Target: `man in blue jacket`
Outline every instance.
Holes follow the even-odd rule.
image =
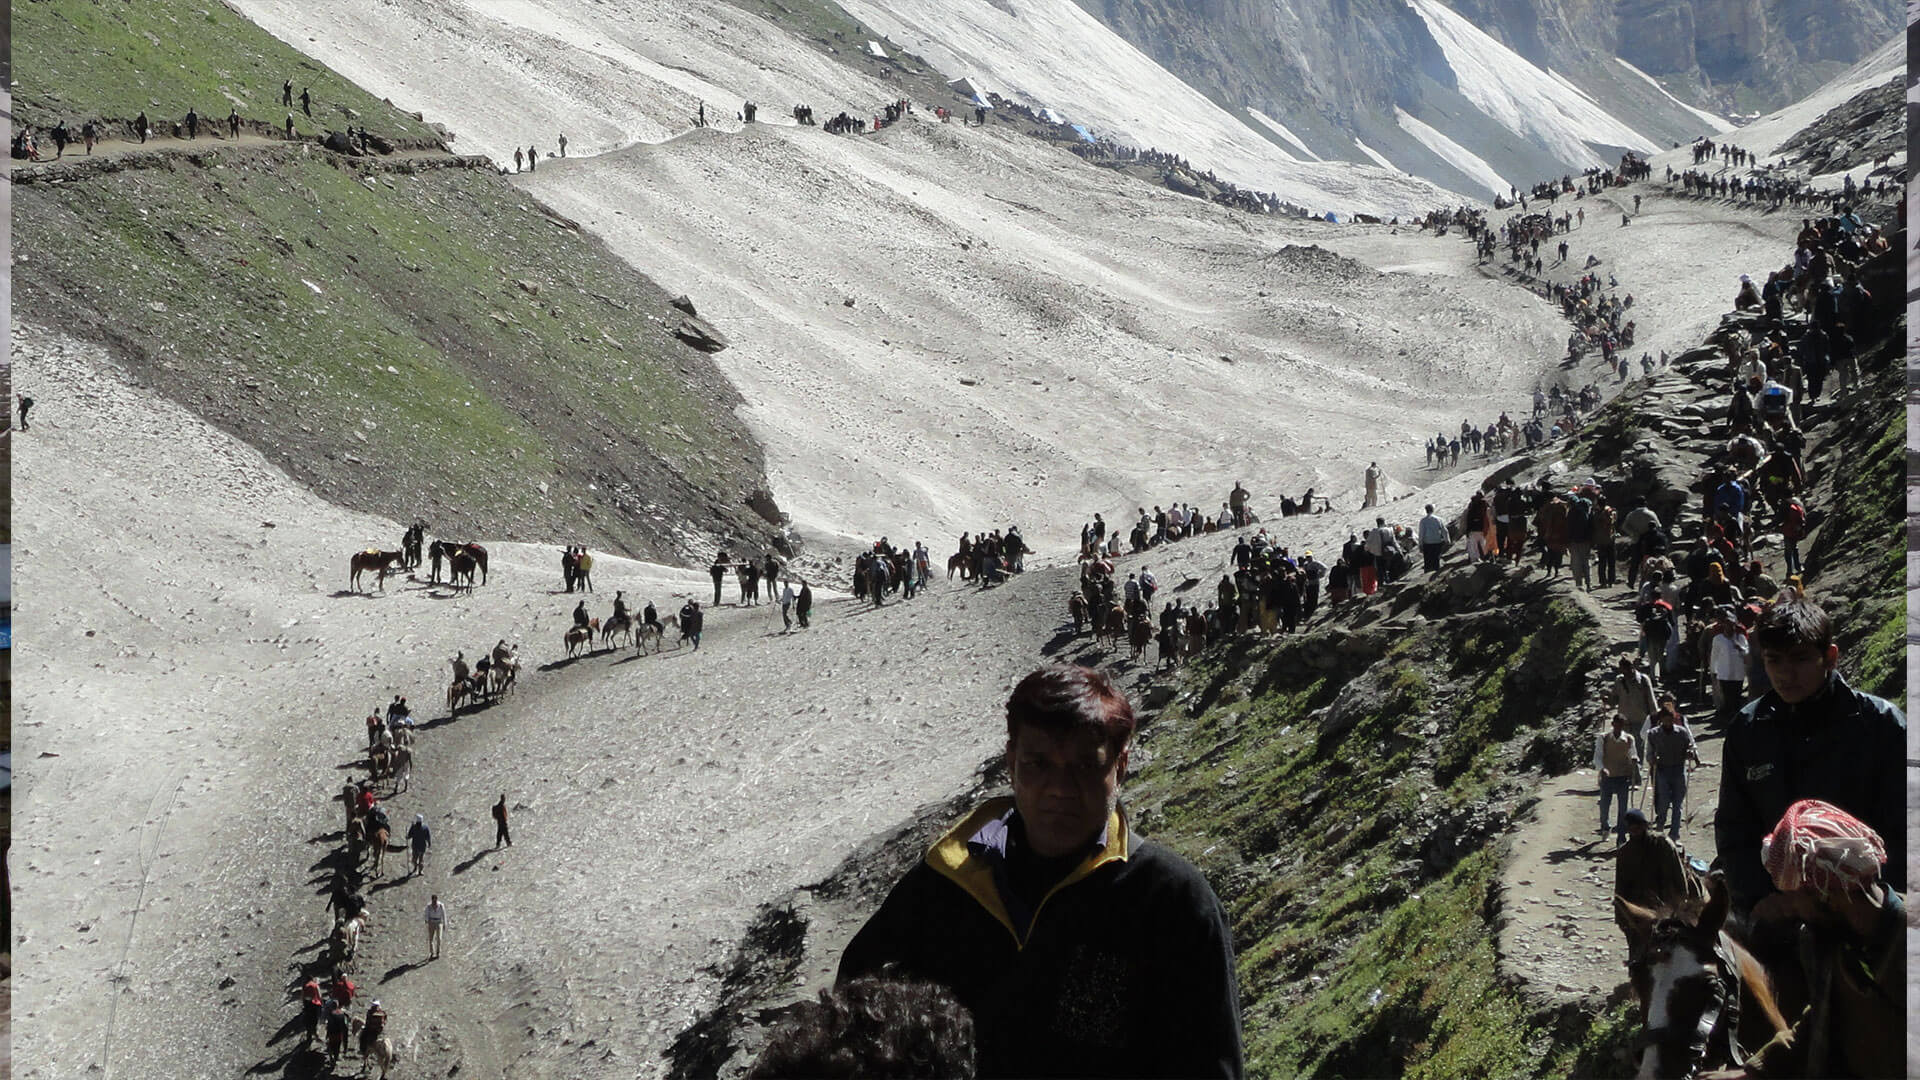
[[[1884,838],[1888,854],[1881,879],[1899,891],[1906,885],[1906,741],[1904,713],[1888,701],[1851,689],[1836,671],[1839,654],[1828,614],[1814,601],[1798,598],[1780,601],[1765,612],[1752,635],[1773,687],[1744,707],[1727,731],[1722,751],[1722,782],[1715,822],[1716,844],[1736,908],[1746,910],[1775,889],[1761,857],[1761,842],[1792,804],[1803,799],[1822,799],[1856,816]]]
[[[1048,667],[1023,678],[1007,704],[1007,761],[1014,795],[989,800],[943,836],[900,882],[845,950],[838,973],[839,984],[883,970],[944,985],[974,1014],[979,1077],[1239,1077],[1244,1073],[1239,1004],[1230,931],[1220,902],[1197,870],[1171,851],[1136,834],[1116,798],[1135,724],[1131,706],[1105,674],[1076,667]]]

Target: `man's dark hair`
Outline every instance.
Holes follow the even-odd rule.
[[[1031,725],[1057,734],[1081,728],[1102,733],[1110,750],[1117,753],[1133,735],[1136,722],[1131,704],[1107,674],[1080,666],[1052,665],[1029,674],[1015,686],[1006,707],[1009,740],[1014,739],[1021,725]]]
[[[1808,643],[1824,651],[1834,641],[1832,621],[1826,611],[1815,601],[1802,597],[1790,597],[1771,605],[1762,615],[1752,634],[1758,648],[1782,650]]]
[[[750,1080],[829,1077],[969,1078],[974,1076],[974,1029],[971,1015],[941,986],[884,977],[862,977],[820,993],[818,1002],[802,1002],[786,1025],[779,1029],[745,1075]]]

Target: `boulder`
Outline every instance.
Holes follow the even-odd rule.
[[[682,294],[670,300],[670,305],[688,315],[698,315],[693,301],[686,294]]]
[[[672,330],[673,335],[684,343],[703,352],[716,353],[725,349],[730,343],[720,332],[704,320],[694,316],[689,316],[680,320]]]

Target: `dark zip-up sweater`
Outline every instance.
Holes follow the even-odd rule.
[[[1230,932],[1221,903],[1196,869],[1172,852],[1131,832],[1118,809],[1086,857],[1031,906],[1016,895],[1007,862],[1013,800],[1003,797],[983,804],[939,841],[900,882],[847,948],[837,974],[841,982],[897,965],[895,973],[944,985],[974,1014],[979,1077],[1238,1077],[1244,1073],[1239,1004]]]

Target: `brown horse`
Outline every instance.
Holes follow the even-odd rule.
[[[969,557],[956,553],[948,559],[949,580],[951,583],[957,571],[962,582],[969,580],[973,577],[972,568]]]
[[[1134,617],[1128,628],[1128,639],[1131,650],[1131,659],[1137,661],[1141,659],[1145,648],[1153,639],[1153,631],[1151,623],[1144,617]]]
[[[630,615],[623,615],[610,618],[603,624],[600,633],[601,648],[609,648],[616,637],[632,638],[633,621]]]
[[[591,651],[594,636],[599,628],[599,619],[590,620],[589,626],[585,627],[575,626],[568,629],[562,640],[569,657],[574,656],[577,650],[584,647]]]
[[[1730,901],[1723,877],[1708,878],[1705,903],[1647,909],[1616,896],[1614,902],[1616,921],[1623,925],[1629,946],[1628,968],[1632,990],[1639,1004],[1644,1030],[1636,1041],[1639,1078],[1688,1078],[1700,1070],[1738,1062],[1787,1028],[1765,968],[1724,929]]]
[[[350,590],[359,591],[360,576],[366,571],[376,571],[378,586],[384,592],[384,578],[395,569],[395,564],[403,560],[403,553],[370,549],[354,553],[350,560]]]
[[[456,712],[461,705],[467,701],[470,693],[470,686],[467,679],[458,679],[449,684],[447,695],[449,713]]]
[[[1122,606],[1116,603],[1105,608],[1103,613],[1101,609],[1096,608],[1095,636],[1097,643],[1119,645],[1125,636],[1126,615]]]
[[[1069,614],[1074,626],[1074,633],[1076,637],[1080,634],[1088,618],[1088,610],[1086,600],[1079,591],[1070,593],[1068,602]]]
[[[478,568],[478,562],[470,552],[463,549],[454,551],[449,562],[449,581],[457,588],[463,588],[468,591],[473,590],[475,573]]]
[[[381,870],[384,855],[387,851],[390,834],[388,827],[380,826],[375,828],[369,841],[372,857],[371,876],[377,878],[381,876]]]

